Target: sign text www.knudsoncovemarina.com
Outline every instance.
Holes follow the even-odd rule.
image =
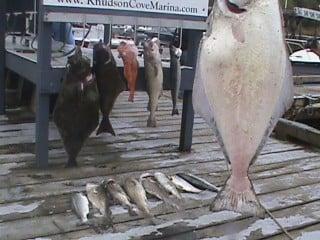
[[[148,0],[43,0],[43,4],[46,5],[64,7],[92,8],[101,9],[122,10],[137,11],[157,13],[176,14],[180,15],[197,16],[207,16],[208,12],[208,0]]]

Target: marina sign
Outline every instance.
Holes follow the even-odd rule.
[[[43,5],[59,7],[87,8],[96,9],[105,9],[121,11],[132,11],[141,12],[158,13],[180,15],[188,16],[192,16],[207,17],[208,13],[208,4],[209,0],[43,0]]]
[[[294,11],[296,15],[297,16],[298,16],[314,20],[320,21],[320,11],[312,10],[313,9],[300,8],[296,7],[295,9],[294,7]]]

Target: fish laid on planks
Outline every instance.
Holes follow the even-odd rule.
[[[291,105],[293,98],[293,89],[292,72],[287,53],[284,38],[281,12],[278,0],[217,0],[208,19],[208,29],[200,44],[193,94],[193,102],[195,111],[201,115],[214,130],[227,160],[231,163],[232,172],[224,187],[219,193],[211,206],[211,210],[215,211],[225,209],[264,217],[264,211],[257,198],[248,175],[248,169],[257,157],[278,120]]]
[[[161,200],[167,204],[173,207],[174,209],[179,210],[181,209],[180,204],[181,201],[164,189],[160,184],[155,178],[153,174],[145,173],[147,174],[142,174],[140,177],[140,181],[141,181],[144,188],[147,193]]]
[[[124,65],[124,76],[128,83],[128,85],[130,92],[129,96],[128,101],[133,102],[134,100],[134,95],[136,87],[136,83],[138,78],[139,64],[137,59],[138,55],[138,49],[135,44],[129,44],[125,42],[121,42],[119,46],[118,45],[119,58],[122,58]]]
[[[138,215],[137,212],[137,211],[133,205],[132,203],[131,205],[129,198],[120,185],[113,179],[109,179],[106,183],[106,187],[112,198],[115,203],[119,204],[125,208],[128,209],[128,213],[132,216],[134,216]]]
[[[87,223],[88,221],[89,207],[89,203],[87,198],[84,194],[80,193],[74,193],[76,194],[72,195],[72,207],[78,216],[81,220],[81,224]]]
[[[149,208],[145,190],[142,185],[137,179],[130,177],[126,179],[124,183],[124,187],[127,193],[130,198],[137,206],[142,216],[148,218],[153,218],[153,216],[151,213]]]
[[[110,121],[109,116],[111,112],[115,102],[120,93],[126,89],[126,85],[125,81],[121,78],[116,65],[116,62],[109,46],[105,45],[101,42],[100,42],[94,46],[93,53],[93,71],[95,74],[97,81],[98,88],[100,96],[100,108],[103,115],[103,118],[98,129],[96,134],[98,135],[104,132],[107,132],[113,135],[116,135]]]
[[[79,46],[76,50],[75,54],[68,58],[65,78],[62,84],[62,88],[57,101],[53,114],[53,119],[63,140],[64,146],[69,157],[67,167],[72,167],[77,165],[76,158],[84,143],[90,135],[96,128],[99,122],[99,96],[96,81],[94,75],[91,73],[90,60],[82,56],[81,48]]]
[[[150,110],[150,115],[147,122],[147,127],[156,127],[157,123],[156,122],[156,111],[158,107],[158,101],[162,93],[163,85],[163,72],[160,51],[159,53],[160,41],[156,38],[152,38],[154,39],[149,40],[144,43],[144,61],[145,75],[147,86],[147,92],[149,97],[148,108],[149,112]]]
[[[98,184],[88,183],[86,186],[86,190],[88,198],[94,208],[98,209],[101,215],[104,219],[104,224],[107,226],[113,226],[112,211],[111,213],[110,206],[111,204],[108,192],[106,188],[106,184],[104,182],[100,184]]]

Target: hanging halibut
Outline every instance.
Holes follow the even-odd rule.
[[[225,209],[259,216],[263,216],[264,212],[256,196],[248,175],[249,166],[253,163],[274,127],[277,121],[290,106],[293,99],[293,89],[292,72],[285,46],[280,7],[278,0],[217,0],[214,5],[212,13],[209,17],[207,31],[200,44],[193,94],[193,102],[195,111],[201,115],[214,130],[227,160],[231,163],[232,172],[224,187],[219,193],[211,206],[211,210],[216,211]]]

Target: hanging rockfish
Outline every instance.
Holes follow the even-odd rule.
[[[283,32],[281,12],[278,0],[216,0],[213,9],[208,21],[208,29],[200,44],[197,63],[193,95],[193,102],[195,111],[200,114],[215,131],[217,138],[232,169],[231,175],[211,206],[211,210],[216,211],[225,209],[259,216],[263,216],[264,212],[256,196],[248,175],[248,169],[257,157],[278,120],[291,105],[293,98],[293,90],[292,71],[288,58]]]
[[[138,79],[139,64],[137,59],[138,55],[138,50],[135,44],[129,44],[125,42],[121,42],[118,48],[119,56],[119,58],[122,58],[124,66],[124,76],[128,83],[129,91],[130,89],[130,94],[128,100],[128,101],[133,102],[134,100],[134,95],[136,87],[137,77]]]
[[[117,68],[116,62],[109,46],[100,42],[94,46],[93,53],[93,71],[95,74],[100,97],[100,107],[103,117],[96,134],[98,135],[104,132],[108,132],[115,136],[115,133],[110,121],[109,116],[111,112],[115,102],[120,93],[126,89],[125,82],[121,78]]]

